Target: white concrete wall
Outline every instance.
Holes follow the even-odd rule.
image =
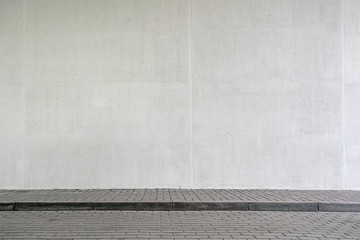
[[[277,188],[303,189],[360,189],[360,126],[360,5],[358,0],[0,0],[0,188],[11,189],[58,188]]]
[[[346,179],[345,183],[347,188],[356,189],[360,189],[360,1],[356,0],[347,0],[344,9],[345,13],[344,18],[345,33],[344,46],[344,90],[345,112],[344,118],[345,122],[345,151],[346,155],[345,162],[346,166],[344,175]]]

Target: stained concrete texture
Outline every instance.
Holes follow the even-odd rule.
[[[14,0],[1,0],[0,3],[0,177],[0,188],[14,188],[23,187],[25,162],[24,164],[24,111],[23,107],[24,101],[23,62],[22,48],[23,40],[23,35],[22,28],[23,24],[22,17],[22,1]]]
[[[193,56],[194,73],[193,77],[194,91],[194,181],[198,186],[263,188],[291,188],[295,187],[314,188],[343,188],[342,104],[341,51],[342,32],[341,23],[341,1],[217,1],[193,1]]]
[[[345,168],[346,186],[349,188],[359,188],[360,150],[360,72],[360,2],[355,0],[347,0],[345,7],[345,33],[344,58],[345,90],[344,94],[345,108],[345,133],[346,139],[345,143],[346,151],[346,170]]]
[[[128,186],[142,187],[190,186],[189,151],[189,84],[188,1],[89,1],[30,1],[25,3],[26,62],[27,66],[26,83],[26,153],[27,163],[25,188],[75,188]]]
[[[319,0],[315,1],[261,0],[105,0],[0,0],[0,184],[0,188],[152,188],[156,187],[179,188],[282,188],[305,189],[360,189],[357,173],[360,169],[360,143],[358,131],[359,83],[359,3],[355,0]]]

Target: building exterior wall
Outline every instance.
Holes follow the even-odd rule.
[[[278,188],[301,189],[360,189],[360,181],[357,174],[360,170],[360,3],[355,0],[113,0],[0,0],[0,188],[7,189],[72,188]]]

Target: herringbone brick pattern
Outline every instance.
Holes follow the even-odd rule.
[[[360,191],[345,191],[323,190],[248,190],[226,189],[194,189],[190,190],[172,189],[113,189],[109,190],[0,190],[0,202],[20,202],[24,201],[49,202],[53,201],[60,202],[114,202],[235,202],[239,201],[250,202],[317,202],[360,202]]]
[[[284,239],[360,239],[360,213],[315,213],[293,212],[239,212],[233,211],[229,212],[190,212],[152,212],[104,211],[46,212],[29,211],[27,212],[0,212],[0,239]]]

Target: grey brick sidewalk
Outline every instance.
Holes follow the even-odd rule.
[[[111,190],[0,190],[0,209],[5,210],[254,210],[260,210],[307,211],[360,211],[360,191],[304,190],[252,190],[220,189],[195,189],[191,190],[169,189],[113,189]]]
[[[50,212],[44,211],[21,211],[19,212],[0,212],[0,239],[264,239],[301,239],[305,240],[316,239],[360,239],[360,213],[278,212],[240,212],[232,211],[225,212],[205,211],[161,212],[95,211],[80,211],[70,212],[54,211]]]

